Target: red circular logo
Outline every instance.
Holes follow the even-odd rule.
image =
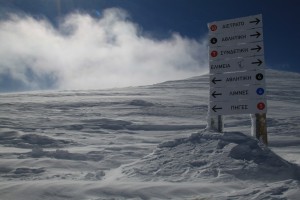
[[[218,52],[216,51],[212,51],[211,54],[212,57],[216,57],[218,54]]]
[[[212,31],[216,31],[217,29],[217,25],[214,24],[210,26],[210,30]]]
[[[257,108],[260,110],[264,110],[265,108],[265,104],[262,102],[261,102],[257,104]]]

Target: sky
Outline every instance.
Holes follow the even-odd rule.
[[[298,9],[300,3],[295,0],[254,0],[250,1],[230,0],[119,0],[0,0],[0,92],[51,89],[99,89],[152,84],[168,80],[181,79],[204,74],[208,72],[207,26],[209,22],[260,14],[263,18],[265,57],[267,68],[299,72],[298,59],[300,55],[299,24],[300,15]]]

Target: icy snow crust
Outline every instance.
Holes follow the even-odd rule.
[[[47,200],[73,199],[78,200],[123,199],[293,199],[299,199],[300,129],[300,74],[268,70],[268,129],[270,142],[269,149],[250,136],[250,115],[225,116],[225,130],[223,134],[205,131],[208,99],[208,76],[196,77],[184,80],[167,82],[150,86],[98,91],[62,91],[0,94],[0,199],[29,200],[41,199]]]

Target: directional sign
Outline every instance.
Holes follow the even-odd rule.
[[[263,33],[262,28],[257,28],[257,29],[238,31],[234,31],[226,32],[223,34],[213,34],[209,35],[209,46],[213,47],[216,46],[227,46],[239,44],[244,43],[249,43],[253,42],[262,41],[263,39]]]
[[[258,69],[264,69],[265,65],[265,61],[264,56],[254,56],[256,57],[238,58],[223,60],[216,60],[210,61],[209,66],[209,73],[212,74],[230,72],[239,71],[243,71],[250,70],[250,71]]]
[[[246,17],[214,22],[208,24],[209,32],[209,48],[210,86],[210,100],[209,109],[211,115],[249,114],[250,113],[266,113],[267,109],[266,104],[265,77],[264,69],[265,65],[264,52],[262,22],[262,15],[255,15]]]
[[[260,69],[264,69],[265,67],[265,63],[264,56],[255,56],[257,57],[238,58],[223,60],[210,61],[210,65],[209,63],[210,69],[210,74],[221,73],[238,71],[253,70]]]
[[[249,99],[247,100],[254,99],[265,99],[266,95],[265,89],[263,85],[252,85],[250,86],[240,86],[236,87],[216,88],[210,88],[210,101],[216,102],[223,101],[230,101],[239,99],[240,100],[244,100]]]
[[[262,15],[260,14],[258,15],[251,16],[240,18],[232,19],[228,20],[220,21],[213,22],[208,24],[209,32],[211,34],[222,32],[223,33],[228,31],[243,30],[251,29],[256,28],[262,27]]]
[[[231,87],[245,85],[261,85],[265,84],[265,79],[264,70],[260,70],[256,71],[249,71],[233,73],[215,74],[210,75],[210,88],[217,87],[223,87],[221,88],[227,87]]]
[[[266,113],[267,111],[267,105],[265,100],[261,99],[257,99],[255,100],[248,100],[232,101],[214,102],[210,102],[210,114],[211,116],[218,115],[224,115],[243,114],[249,114],[262,113]]]
[[[263,42],[259,42],[255,43],[251,43],[238,45],[231,46],[215,47],[213,47],[209,48],[209,52],[210,60],[217,60],[233,58],[242,57],[246,57],[262,55],[264,54],[264,47]]]

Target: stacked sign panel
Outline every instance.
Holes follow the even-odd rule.
[[[262,19],[261,15],[252,16],[208,23],[209,31],[209,49],[210,85],[210,115],[217,115],[244,114],[266,113],[267,109],[266,103],[265,80],[265,65],[263,40]]]

